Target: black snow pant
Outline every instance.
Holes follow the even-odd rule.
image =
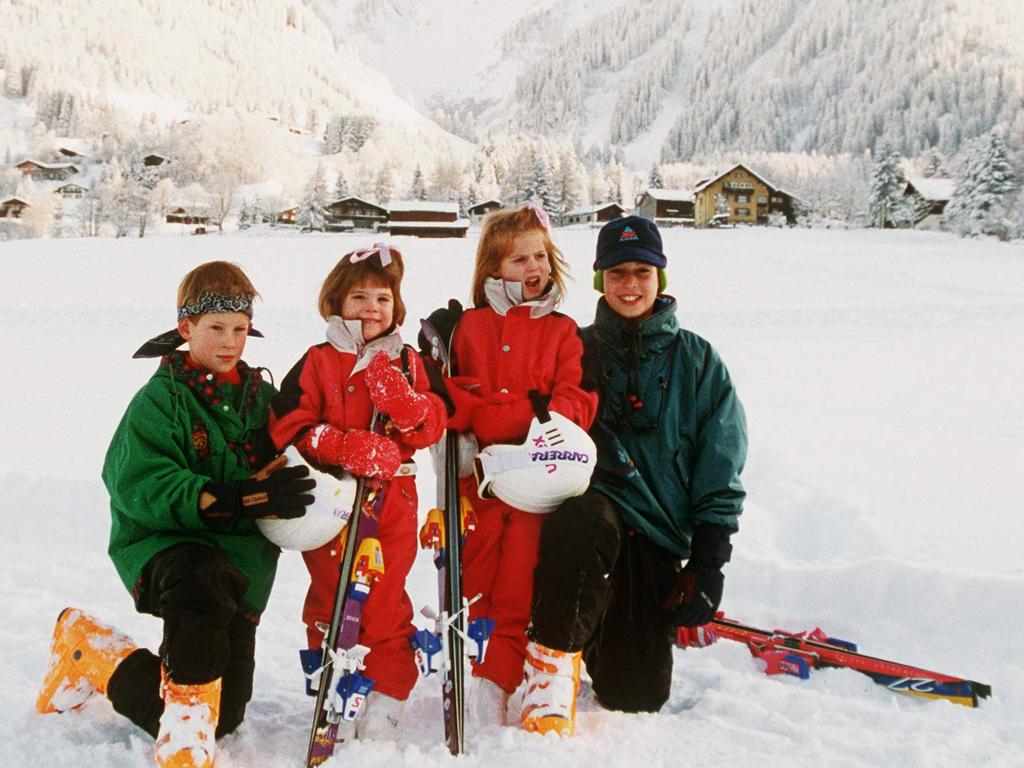
[[[674,629],[660,603],[673,589],[680,560],[642,535],[626,528],[616,507],[602,494],[591,491],[569,500],[550,514],[542,530],[539,559],[535,572],[530,639],[556,650],[581,651],[599,703],[606,708],[630,712],[656,712],[668,700],[671,684]]]
[[[247,704],[251,697],[255,660],[255,636],[258,619],[241,612],[241,601],[248,584],[247,578],[233,566],[221,549],[184,542],[156,554],[145,567],[136,596],[137,610],[160,617],[165,624],[158,656],[147,649],[136,650],[119,664],[109,681],[107,695],[116,710],[156,738],[164,705],[160,693],[162,664],[171,680],[180,684],[203,684],[222,678],[220,714],[216,732],[217,737],[230,733],[242,722]]]

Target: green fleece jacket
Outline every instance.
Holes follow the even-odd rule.
[[[186,366],[183,353],[175,352],[163,359],[158,370],[132,400],[114,434],[105,459],[102,476],[110,495],[112,523],[108,551],[123,582],[137,600],[143,567],[159,552],[177,543],[190,542],[220,548],[250,582],[243,599],[246,611],[258,616],[266,606],[281,551],[262,536],[251,519],[240,519],[224,530],[211,531],[198,516],[198,499],[203,486],[212,481],[228,483],[245,479],[272,458],[275,452],[266,430],[273,385],[263,381],[258,370],[239,363],[240,384],[218,383],[207,370]]]
[[[702,522],[720,524],[736,530],[745,495],[740,476],[745,460],[747,445],[745,416],[727,370],[713,347],[701,337],[677,326],[675,298],[659,296],[652,316],[638,324],[629,323],[612,311],[601,297],[593,325],[583,329],[585,380],[598,389],[601,405],[591,433],[598,448],[598,460],[590,487],[608,496],[621,512],[625,524],[681,558],[689,556],[689,543],[695,527]]]

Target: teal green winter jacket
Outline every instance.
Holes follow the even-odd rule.
[[[625,524],[681,558],[689,556],[689,543],[695,527],[704,521],[737,529],[745,494],[740,478],[746,455],[747,439],[744,412],[723,362],[708,341],[677,326],[675,298],[659,296],[652,317],[633,325],[615,314],[601,297],[594,324],[582,330],[585,346],[585,378],[600,391],[599,413],[591,432],[598,448],[598,461],[590,487],[608,496],[621,511]]]
[[[273,386],[263,381],[258,370],[239,362],[240,385],[218,384],[207,370],[185,367],[182,352],[165,357],[156,373],[133,398],[115,432],[106,455],[102,475],[110,496],[112,522],[108,552],[125,586],[136,598],[143,568],[155,554],[177,543],[192,542],[220,548],[250,582],[244,598],[244,610],[258,616],[266,606],[281,550],[265,539],[250,519],[240,519],[225,530],[211,531],[198,516],[198,499],[203,486],[212,481],[229,483],[245,479],[274,456],[274,450],[266,429]]]

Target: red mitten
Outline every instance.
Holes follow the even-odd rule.
[[[428,408],[428,402],[425,396],[414,391],[403,373],[392,365],[385,352],[378,352],[372,359],[367,368],[366,379],[371,399],[379,410],[388,414],[395,425],[402,432],[414,430],[424,422]]]
[[[307,432],[299,446],[301,452],[316,462],[340,466],[352,475],[388,479],[393,478],[401,463],[401,457],[398,445],[388,438],[366,430],[353,430],[346,432],[327,424],[322,424]]]
[[[324,422],[310,429],[296,442],[296,446],[302,455],[315,463],[327,465],[341,465],[344,451],[344,443],[345,433],[340,429]]]

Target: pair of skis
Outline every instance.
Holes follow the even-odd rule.
[[[360,477],[357,482],[356,497],[351,515],[340,536],[339,546],[344,546],[339,566],[339,578],[330,625],[321,629],[326,629],[321,649],[299,652],[307,680],[307,693],[316,693],[316,703],[306,758],[307,768],[321,764],[332,756],[337,742],[346,738],[351,730],[374,681],[362,675],[363,661],[369,649],[358,642],[363,605],[374,584],[384,573],[383,556],[377,535],[387,484],[378,478]],[[386,415],[374,409],[371,421],[371,431],[384,435],[388,419]]]
[[[723,638],[746,644],[752,655],[761,661],[764,672],[769,675],[785,674],[807,679],[814,668],[849,668],[869,677],[876,683],[894,692],[932,699],[943,699],[972,708],[991,695],[991,687],[984,683],[858,653],[856,644],[829,636],[820,628],[807,632],[792,633],[777,629],[767,630],[744,625],[719,613],[713,620],[699,627],[679,628],[677,635],[677,645],[684,647],[703,647]]]
[[[416,662],[422,676],[439,673],[441,680],[445,740],[451,755],[462,754],[464,743],[465,662],[467,658],[479,663],[484,660],[488,640],[494,626],[493,620],[480,617],[468,621],[469,606],[481,596],[465,598],[462,587],[462,546],[465,534],[475,529],[475,516],[471,507],[461,499],[459,489],[459,454],[458,433],[448,429],[445,434],[442,462],[434,461],[442,467],[437,479],[437,507],[431,510],[420,532],[420,547],[434,550],[434,563],[438,571],[439,610],[424,608],[423,614],[434,621],[434,629],[415,631],[412,641]],[[437,330],[426,320],[421,320],[422,333],[429,345],[431,356],[445,378],[452,374],[451,339],[442,339]]]

